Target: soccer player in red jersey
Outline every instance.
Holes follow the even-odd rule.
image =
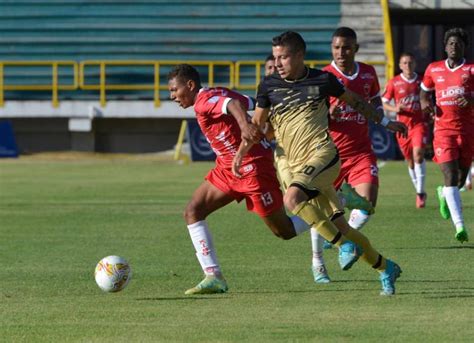
[[[175,67],[168,75],[168,87],[171,99],[184,108],[193,106],[199,126],[216,154],[216,165],[207,175],[204,182],[196,189],[185,210],[184,215],[191,238],[196,251],[196,255],[206,277],[197,286],[186,291],[187,294],[223,293],[227,291],[227,285],[219,265],[206,219],[208,215],[234,201],[246,200],[247,209],[259,215],[276,236],[285,239],[290,239],[310,228],[308,224],[296,216],[288,217],[283,206],[283,198],[274,166],[273,153],[268,142],[262,138],[260,131],[250,121],[246,111],[255,107],[252,99],[226,88],[202,88],[198,71],[190,65],[182,64]],[[233,160],[243,140],[254,143],[243,159],[241,165],[238,169],[239,177],[233,174]],[[341,248],[340,255],[344,260],[356,261],[358,256]],[[339,245],[353,246],[353,243],[341,237]]]
[[[416,191],[416,208],[424,208],[426,199],[425,186],[425,180],[426,166],[424,155],[429,133],[427,117],[421,110],[420,99],[420,88],[421,78],[415,71],[416,65],[414,55],[407,52],[400,54],[399,65],[402,73],[389,80],[382,98],[384,109],[397,113],[397,119],[405,124],[408,128],[408,138],[397,134],[397,141],[406,161],[408,161],[408,171]],[[395,105],[389,104],[393,98]]]
[[[330,133],[338,149],[341,160],[341,170],[334,186],[338,189],[344,181],[353,186],[357,193],[370,201],[375,208],[378,192],[378,170],[376,156],[372,148],[372,143],[369,135],[368,120],[361,114],[346,103],[335,97],[330,97],[330,118],[329,127]],[[355,61],[355,56],[359,48],[355,31],[347,27],[339,27],[333,34],[331,45],[333,59],[332,63],[322,69],[333,74],[346,88],[357,94],[372,105],[380,115],[388,121],[383,115],[383,108],[380,96],[380,86],[375,70],[372,66]],[[368,222],[370,214],[365,210],[353,209],[350,214],[349,225],[356,229],[360,229]]]
[[[465,50],[469,42],[467,32],[460,28],[453,28],[445,32],[444,39],[445,51],[447,55],[447,59],[431,63],[426,69],[421,87],[420,99],[422,110],[426,113],[434,113],[434,138],[433,142],[434,154],[434,161],[439,165],[444,177],[444,186],[439,186],[437,190],[440,204],[440,212],[443,218],[447,219],[451,217],[456,230],[455,238],[462,243],[468,240],[468,233],[464,223],[461,200],[459,189],[464,185],[472,160],[474,152],[474,64],[467,62],[464,56]],[[436,107],[431,103],[431,94],[435,91]]]

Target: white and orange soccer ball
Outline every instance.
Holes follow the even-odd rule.
[[[132,273],[130,266],[124,258],[117,256],[108,256],[99,261],[95,269],[95,273],[94,274],[96,283],[103,291],[108,292],[117,292],[123,290],[127,285],[131,279]]]

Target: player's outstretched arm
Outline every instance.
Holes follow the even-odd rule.
[[[370,104],[357,94],[347,89],[339,98],[344,101],[348,104],[354,109],[368,119],[387,128],[388,130],[400,133],[402,136],[406,137],[407,133],[407,127],[403,123],[396,121],[392,121],[384,116],[383,110],[380,105],[378,111]]]
[[[241,168],[243,158],[248,152],[254,144],[254,143],[243,139],[236,154],[233,159],[232,164],[232,173],[236,176],[240,178],[242,176],[240,172],[240,166]]]
[[[266,123],[268,118],[269,110],[269,108],[262,108],[257,106],[255,110],[254,116],[252,118],[252,123],[253,123],[258,127],[259,127],[262,132],[264,132]]]
[[[248,141],[255,142],[261,140],[262,136],[261,132],[256,126],[249,122],[249,115],[247,114],[247,110],[244,106],[240,101],[236,99],[232,99],[227,105],[227,112],[231,114],[236,120],[240,128],[241,132],[241,138]]]

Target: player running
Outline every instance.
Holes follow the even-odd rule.
[[[378,193],[378,171],[376,155],[373,150],[368,127],[368,118],[356,108],[343,100],[333,96],[330,100],[330,112],[329,131],[338,149],[341,160],[341,170],[335,182],[336,190],[345,182],[350,184],[358,194],[369,200],[375,209]],[[390,121],[384,115],[380,94],[380,88],[375,69],[369,65],[354,60],[359,48],[355,31],[347,27],[339,27],[333,34],[331,45],[333,60],[330,64],[322,69],[333,74],[347,89],[361,97],[373,107],[377,113],[376,118],[383,118],[381,123],[384,127]],[[359,230],[368,222],[371,213],[364,210],[355,209],[350,213],[349,225],[353,228]]]
[[[318,234],[316,228],[311,228],[312,260],[311,269],[315,283],[325,284],[331,282],[323,255],[324,251],[324,244],[325,240]],[[267,139],[275,143],[275,148],[274,153],[275,163],[281,186],[285,192],[291,183],[293,177],[286,157],[283,148],[275,141],[274,132],[271,126],[268,122],[265,127]],[[372,204],[364,198],[358,195],[352,187],[347,184],[343,184],[340,190],[337,194],[342,206],[351,209],[363,209],[367,211],[372,211]],[[266,59],[265,64],[265,76],[269,76],[275,72],[275,63],[273,55],[269,55]]]
[[[290,239],[310,228],[308,224],[296,216],[289,218],[283,206],[283,198],[273,164],[272,151],[268,142],[261,138],[260,132],[248,119],[247,111],[255,106],[251,98],[225,88],[202,88],[198,71],[190,65],[182,64],[175,67],[168,75],[168,87],[171,99],[184,108],[193,106],[199,126],[206,137],[217,156],[215,167],[209,172],[204,181],[195,191],[185,210],[184,215],[192,242],[195,248],[197,258],[206,277],[195,287],[187,290],[185,294],[225,293],[228,288],[219,265],[206,218],[211,213],[234,201],[246,200],[247,209],[258,214],[275,235],[283,239]],[[341,267],[345,268],[358,260],[353,243],[344,239],[337,243],[348,248],[340,249],[339,255]],[[254,144],[242,161],[242,168],[239,169],[240,177],[236,177],[232,172],[232,161],[243,139]],[[332,237],[337,235],[335,228]]]
[[[467,62],[464,57],[465,49],[469,45],[467,32],[460,28],[454,28],[445,32],[444,43],[447,59],[431,63],[426,69],[421,87],[420,97],[422,110],[426,113],[434,113],[434,138],[433,142],[434,160],[439,165],[444,177],[444,185],[437,188],[441,216],[445,219],[451,218],[456,230],[455,237],[461,243],[468,241],[468,232],[465,226],[462,211],[461,199],[459,190],[464,184],[470,168],[474,151],[474,64]],[[431,103],[431,94],[435,90],[436,106]]]
[[[426,163],[424,157],[425,149],[428,139],[429,131],[427,117],[421,110],[420,99],[420,88],[421,78],[415,71],[416,65],[414,55],[407,52],[400,54],[399,65],[402,73],[389,80],[382,98],[384,110],[395,112],[398,120],[404,123],[408,129],[408,135],[407,139],[397,134],[397,139],[400,148],[405,159],[408,163],[408,171],[416,192],[416,208],[425,208],[426,198],[425,185]],[[390,103],[393,98],[395,104],[391,105]]]
[[[284,197],[285,206],[312,226],[328,241],[338,244],[342,234],[362,248],[361,255],[362,259],[379,272],[382,285],[381,295],[391,295],[395,293],[395,282],[401,272],[400,267],[395,263],[382,257],[371,245],[370,241],[362,234],[348,225],[344,217],[344,212],[332,184],[339,173],[340,162],[338,152],[328,132],[328,97],[333,96],[344,100],[359,111],[377,122],[385,124],[387,128],[402,132],[407,129],[404,125],[380,116],[370,105],[354,93],[346,89],[329,73],[306,67],[304,63],[306,44],[297,32],[286,32],[273,38],[272,47],[277,72],[265,78],[259,86],[257,98],[258,103],[252,121],[263,128],[268,118],[275,131],[276,140],[284,149],[292,175],[292,180]],[[249,147],[242,144],[234,160],[234,169],[240,168],[240,161]]]

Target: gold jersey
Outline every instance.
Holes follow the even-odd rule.
[[[301,79],[293,81],[283,79],[276,73],[266,77],[259,86],[257,97],[257,106],[261,108],[272,108],[269,119],[275,131],[275,137],[278,143],[284,149],[289,164],[292,169],[305,164],[309,160],[313,159],[318,150],[336,149],[334,144],[328,132],[329,106],[329,96],[339,97],[345,90],[343,85],[330,73],[308,67],[305,77]]]

